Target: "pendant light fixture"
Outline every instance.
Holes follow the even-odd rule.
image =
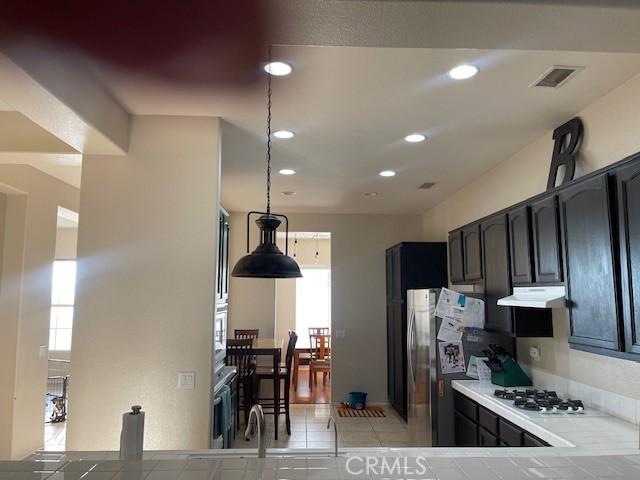
[[[294,259],[288,256],[288,218],[284,215],[272,213],[270,204],[271,196],[271,81],[272,75],[268,73],[267,106],[267,144],[266,159],[267,165],[266,188],[266,212],[252,211],[247,214],[247,255],[243,256],[236,264],[231,274],[234,277],[257,278],[293,278],[302,277],[299,266]],[[260,231],[260,243],[253,252],[249,254],[250,224],[251,215],[260,215],[255,221]],[[276,244],[276,232],[281,223],[280,218],[285,219],[285,253],[283,254]],[[271,62],[271,46],[269,46],[269,62]]]

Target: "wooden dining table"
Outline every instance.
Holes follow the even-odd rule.
[[[280,406],[280,365],[283,341],[282,339],[278,340],[274,338],[257,338],[253,340],[253,344],[251,352],[253,356],[268,356],[272,358],[273,378],[274,406],[274,424],[276,425],[275,432],[275,441],[278,437],[278,427],[277,429]]]

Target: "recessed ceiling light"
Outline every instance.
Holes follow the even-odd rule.
[[[292,72],[292,68],[289,64],[282,62],[272,62],[264,65],[264,70],[268,73],[275,76],[284,76],[288,75]]]
[[[404,140],[410,143],[416,143],[424,141],[426,139],[425,135],[417,133],[413,133],[415,134],[410,134],[404,137]]]
[[[392,177],[396,175],[396,172],[394,171],[388,170],[384,170],[379,173],[380,176],[385,177]]]
[[[273,133],[274,136],[281,139],[289,139],[293,137],[294,137],[294,133],[292,131],[284,130],[278,130]]]
[[[279,174],[284,175],[295,175],[296,173],[296,171],[292,169],[281,169],[280,171],[279,169]]]
[[[472,65],[464,64],[456,67],[450,70],[448,74],[452,79],[459,80],[467,79],[472,77],[476,75],[478,71],[478,68]]]
[[[368,192],[364,193],[364,196],[367,197],[374,197],[379,195],[379,192],[372,191],[374,192]]]
[[[282,195],[287,196],[292,196],[296,195],[296,192],[294,191],[284,191],[283,190]]]

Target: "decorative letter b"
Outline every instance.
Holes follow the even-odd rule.
[[[568,182],[573,179],[575,172],[575,162],[581,142],[583,130],[583,126],[582,121],[577,117],[575,117],[564,124],[555,129],[553,133],[554,145],[552,158],[548,180],[547,190],[555,187],[559,167],[564,165],[565,169],[560,185]],[[570,136],[569,140],[567,145],[567,136]]]

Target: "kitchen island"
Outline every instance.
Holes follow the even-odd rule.
[[[605,452],[574,448],[479,448],[471,449],[449,448],[414,448],[406,449],[384,448],[362,448],[341,452],[340,457],[332,457],[325,451],[299,450],[273,450],[268,452],[266,459],[257,460],[255,450],[146,451],[143,460],[138,462],[118,462],[118,452],[94,452],[36,453],[28,460],[20,462],[0,462],[0,478],[14,480],[34,479],[41,480],[143,480],[308,479],[359,479],[408,478],[462,480],[549,478],[601,478],[636,479],[640,477],[640,452],[619,450]]]

